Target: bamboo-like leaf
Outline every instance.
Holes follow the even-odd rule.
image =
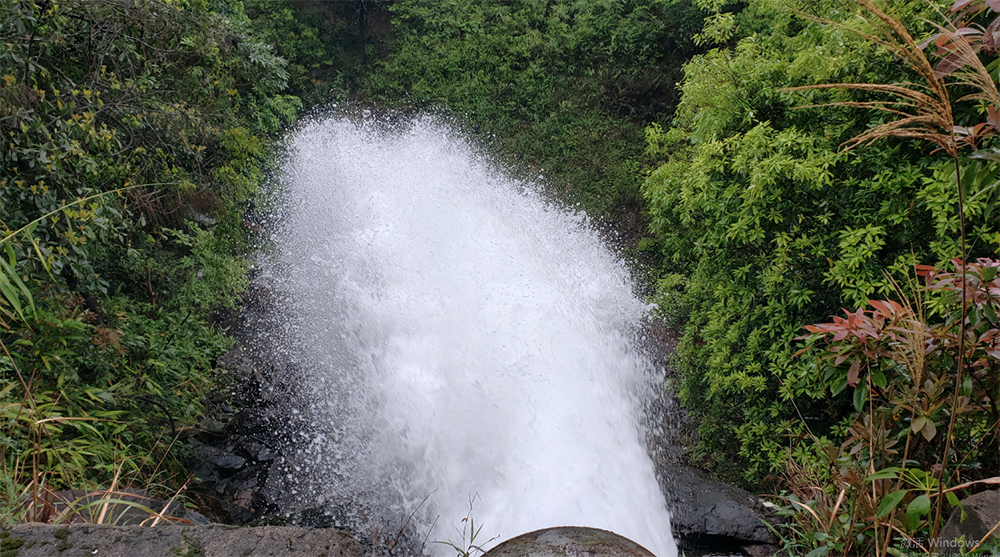
[[[15,256],[12,248],[9,244],[5,249],[9,262],[0,258],[0,284],[5,284],[11,291],[4,287],[3,292],[5,296],[23,320],[25,319],[18,293],[13,291],[14,285],[26,299],[33,315],[35,311],[33,297],[30,291],[17,274],[15,268],[16,263]]]
[[[886,480],[884,479],[892,480],[897,479],[901,469],[898,467],[890,467],[876,472],[866,477],[864,481],[867,482],[878,480]]]
[[[951,507],[957,507],[960,505],[960,501],[957,496],[954,492],[948,491],[945,495]]]
[[[8,303],[22,320],[26,320],[20,300],[20,296],[18,290],[23,288],[22,291],[27,292],[23,284],[7,263],[0,257],[0,291]],[[30,301],[30,292],[27,293]]]

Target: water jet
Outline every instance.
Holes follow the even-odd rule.
[[[262,348],[281,355],[296,375],[295,430],[288,443],[282,506],[286,509],[329,508],[333,525],[357,530],[398,528],[405,520],[417,533],[444,540],[469,512],[469,498],[478,497],[472,512],[486,539],[568,524],[616,531],[663,557],[676,555],[668,513],[644,444],[643,409],[659,373],[638,347],[639,325],[646,306],[635,296],[626,266],[601,240],[585,216],[547,200],[537,185],[513,179],[448,127],[427,118],[378,127],[366,119],[328,118],[306,125],[292,136],[284,175],[283,214],[273,234],[273,255],[262,260],[256,281],[274,294],[280,308],[271,336]]]

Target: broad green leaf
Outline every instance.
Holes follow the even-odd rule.
[[[886,495],[879,503],[876,514],[878,518],[882,518],[888,515],[901,501],[909,490],[902,490],[894,491]]]
[[[936,425],[932,420],[928,419],[922,428],[921,433],[925,440],[930,441],[936,436]]]
[[[910,514],[912,513],[922,515],[929,514],[931,505],[931,504],[928,494],[922,494],[911,501],[907,508],[907,513]]]
[[[882,389],[885,389],[887,385],[887,381],[884,373],[880,370],[875,369],[871,373],[872,383]]]
[[[906,515],[912,529],[917,527],[922,516],[929,514],[931,505],[930,499],[927,494],[922,494],[911,501],[906,510]]]
[[[867,399],[867,390],[864,385],[860,385],[855,388],[853,397],[853,401],[854,407],[857,412],[862,412],[864,408],[864,405]]]
[[[911,423],[910,428],[912,433],[916,433],[922,430],[927,420],[927,418],[923,416],[918,416],[913,419]]]
[[[1000,267],[984,267],[981,272],[981,277],[984,282],[990,282],[995,278]]]

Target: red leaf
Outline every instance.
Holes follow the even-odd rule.
[[[954,13],[965,7],[969,4],[975,0],[957,0],[953,5],[950,12]]]
[[[860,369],[860,359],[855,359],[850,368],[847,376],[848,384],[852,387],[856,385],[859,377]]]
[[[1000,16],[997,16],[987,27],[984,31],[983,43],[985,47],[989,47],[989,49],[995,49],[996,47],[997,32],[1000,27]]]
[[[987,122],[996,129],[1000,129],[1000,112],[997,108],[992,105],[987,105],[987,116],[988,114]]]

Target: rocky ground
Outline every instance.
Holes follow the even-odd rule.
[[[201,526],[163,525],[155,527],[98,525],[88,524],[56,525],[31,523],[12,526],[0,531],[0,555],[7,557],[48,557],[54,555],[61,557],[259,557],[267,556],[308,557],[361,557],[365,554],[361,544],[350,535],[336,530],[286,527],[241,528],[214,524]]]

